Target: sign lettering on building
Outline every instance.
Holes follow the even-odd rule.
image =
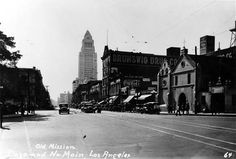
[[[211,93],[223,93],[224,91],[224,87],[220,86],[222,87],[212,87],[211,89]]]
[[[143,55],[131,54],[112,54],[112,61],[115,63],[133,64],[137,64],[150,65],[161,65],[165,59],[166,61],[167,59],[166,57],[158,56],[153,56],[147,55],[141,54]],[[174,65],[177,61],[177,59],[175,58],[168,58],[170,65]]]
[[[138,80],[125,79],[123,82],[124,87],[125,86],[138,87],[140,85],[140,81]]]

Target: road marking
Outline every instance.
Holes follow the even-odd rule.
[[[220,129],[216,128],[214,128],[210,126],[208,127],[199,125],[199,124],[193,122],[186,122],[180,121],[176,121],[174,122],[179,122],[179,124],[180,124],[192,127],[198,127],[211,130],[221,131],[225,131],[230,133],[236,133],[236,132],[234,132],[234,131],[221,128],[222,129],[218,128]],[[191,123],[191,125],[189,124]],[[187,124],[184,124],[185,123]]]
[[[29,136],[28,130],[25,122],[24,118],[23,116],[23,120],[25,132],[26,139],[28,150],[30,154],[33,152],[32,149]]]
[[[154,127],[151,127],[143,125],[145,123],[141,123],[136,121],[125,120],[117,118],[114,119],[117,119],[128,122],[134,124],[138,125],[142,127],[150,129],[156,131],[164,133],[170,135],[175,136],[181,138],[182,138],[193,141],[207,145],[221,149],[228,151],[235,152],[236,154],[236,150],[231,149],[220,146],[213,144],[198,140],[193,139],[185,136],[179,135],[165,131],[159,129],[153,128],[155,127],[164,128],[162,129],[167,129],[183,133],[188,134],[190,135],[199,137],[208,139],[209,140],[214,140],[219,142],[228,143],[226,144],[236,145],[236,143],[224,141],[224,140],[215,139],[213,138],[207,137],[200,135],[195,134],[181,131],[179,130],[168,128],[158,126],[154,125],[151,125]],[[106,115],[111,117],[114,118],[114,115],[110,115],[106,114]]]
[[[192,133],[188,132],[175,129],[164,127],[151,124],[152,125],[148,124],[151,126],[164,129],[175,131],[186,134],[199,137],[204,138],[210,140],[212,140],[220,142],[229,144],[234,145],[236,145],[236,143],[223,140],[218,139],[205,136],[194,133]],[[143,123],[137,122],[138,123],[142,124]]]
[[[185,125],[195,127],[199,127],[207,129],[222,131],[228,131],[226,132],[236,133],[236,129],[232,128],[224,127],[209,125],[205,124],[201,124],[193,122],[188,122],[177,120],[174,121],[176,122],[183,123],[187,123],[182,125]],[[166,120],[171,121],[168,119],[164,118],[161,120]],[[118,115],[112,114],[112,116],[120,116]],[[141,115],[144,117],[141,118],[145,118],[145,114]],[[132,118],[134,118],[133,115]],[[111,115],[110,113],[109,115]],[[137,117],[136,115],[135,117]],[[192,125],[189,125],[190,124]]]
[[[216,126],[204,124],[201,124],[192,122],[178,121],[181,122],[186,123],[193,124],[201,126],[215,128],[220,130],[221,129],[225,130],[223,129],[228,130],[236,131],[236,129],[232,128],[224,127]]]
[[[214,144],[208,143],[203,141],[197,140],[187,137],[180,135],[179,135],[172,133],[161,130],[154,128],[148,127],[140,124],[134,123],[136,124],[143,127],[156,131],[164,133],[170,135],[177,137],[182,138],[193,141],[204,144],[210,146],[214,147],[228,151],[235,152],[236,154],[236,150],[231,149],[220,146],[218,146]]]

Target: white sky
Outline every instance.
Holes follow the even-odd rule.
[[[228,30],[234,27],[236,18],[236,0],[0,0],[0,30],[9,36],[15,37],[16,47],[20,51],[23,56],[19,62],[18,67],[35,67],[41,71],[44,85],[48,85],[51,98],[56,100],[60,93],[67,91],[72,91],[72,82],[78,75],[78,56],[86,30],[89,30],[95,42],[95,48],[98,55],[98,79],[102,79],[102,63],[101,58],[107,39],[107,29],[108,31],[108,40],[109,48],[127,51],[143,52],[164,55],[168,47],[174,46],[181,47],[185,44],[190,53],[194,53],[194,46],[199,47],[200,37],[206,35],[216,35],[216,48],[218,48],[218,42],[220,42],[221,48],[229,47],[231,34]]]

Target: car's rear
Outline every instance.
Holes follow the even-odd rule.
[[[70,113],[69,106],[68,104],[59,104],[59,114],[69,114]]]

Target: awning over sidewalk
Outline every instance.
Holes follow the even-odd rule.
[[[146,95],[140,95],[142,96],[138,97],[138,100],[144,100],[149,97],[153,95],[151,94],[144,94]]]
[[[117,96],[113,96],[109,98],[109,103],[111,103],[115,102],[115,100],[119,97]]]
[[[123,102],[125,103],[129,103],[134,97],[134,95],[131,95],[127,97]]]

